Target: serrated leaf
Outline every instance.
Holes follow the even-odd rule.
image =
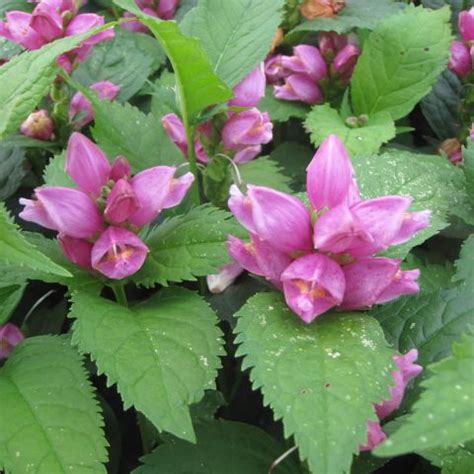
[[[411,254],[408,254],[406,261],[402,265],[403,270],[407,270],[415,268],[419,269],[421,273],[417,281],[423,294],[429,292],[453,287],[455,285],[451,282],[454,272],[454,265],[449,261],[442,263],[433,263],[426,261]]]
[[[42,336],[30,338],[15,348],[0,372],[0,466],[7,472],[45,474],[74,472],[81,473],[106,473],[103,463],[107,460],[107,444],[103,431],[103,422],[93,389],[89,381],[81,359],[75,350],[71,347],[68,339],[63,337]]]
[[[266,157],[259,157],[259,158],[243,164],[239,166],[239,171],[244,182],[255,185],[271,187],[280,191],[289,193],[291,191],[289,187],[290,178],[284,174],[282,170],[276,162]]]
[[[106,28],[102,26],[90,30],[85,33],[60,39],[44,46],[37,50],[25,52],[0,67],[0,82],[2,86],[0,90],[0,108],[3,112],[0,116],[0,140],[15,131],[46,94],[59,69],[55,62],[57,56],[74,48],[82,41]]]
[[[165,59],[164,53],[155,40],[148,35],[130,32],[124,29],[118,28],[112,41],[101,42],[95,46],[86,61],[82,62],[73,74],[73,78],[83,85],[87,87],[98,81],[108,80],[121,87],[117,97],[118,101],[126,101],[136,94],[142,87],[150,74],[164,63]]]
[[[166,285],[170,281],[178,282],[186,280],[194,280],[199,276],[205,276],[216,272],[218,268],[230,260],[225,245],[229,234],[242,235],[242,229],[229,213],[207,205],[192,209],[188,214],[173,217],[156,226],[144,240],[151,251],[142,269],[133,276],[133,280],[138,284],[146,286],[153,286],[157,284]]]
[[[22,181],[26,174],[26,170],[24,166],[25,154],[21,148],[15,147],[14,148],[0,145],[0,201],[4,201],[13,194],[14,194],[21,185]]]
[[[466,181],[466,190],[470,204],[474,209],[474,140],[470,140],[468,139],[465,147],[462,152],[464,164],[463,170],[465,175]]]
[[[470,441],[459,445],[444,449],[438,448],[420,451],[419,454],[430,461],[434,465],[441,468],[441,474],[466,474],[472,471],[472,467],[474,466],[474,441]]]
[[[72,275],[64,267],[57,264],[40,252],[30,243],[25,238],[11,219],[3,203],[0,203],[0,261],[12,266],[19,266],[28,268],[31,270],[35,270],[64,277],[71,277]]]
[[[474,235],[470,235],[463,244],[460,254],[459,259],[455,263],[456,269],[456,273],[453,278],[453,281],[464,281],[470,285],[474,285]]]
[[[288,101],[276,99],[273,95],[273,87],[271,86],[266,87],[265,96],[257,105],[258,109],[269,114],[270,120],[273,122],[286,122],[292,117],[300,118],[304,119],[310,110],[308,105],[298,102]]]
[[[194,441],[195,437],[189,411],[189,405],[197,402],[204,396],[204,390],[214,388],[214,382],[220,362],[219,357],[222,353],[221,331],[216,327],[217,318],[211,309],[197,294],[182,288],[165,289],[130,309],[108,300],[85,293],[74,293],[70,317],[75,319],[73,330],[73,342],[83,352],[89,353],[96,362],[99,372],[107,375],[109,384],[116,384],[127,409],[132,405],[141,412],[160,430],[167,431],[183,439]]]
[[[464,178],[461,170],[451,165],[447,160],[443,160],[440,156],[421,155],[394,149],[383,153],[379,156],[356,155],[352,160],[356,171],[357,180],[363,196],[367,198],[388,195],[404,195],[413,197],[412,211],[428,209],[432,211],[431,225],[417,234],[407,243],[391,248],[388,254],[393,257],[404,258],[412,247],[420,244],[430,237],[436,234],[448,225],[446,215],[456,207],[465,207],[466,198]]]
[[[0,18],[4,19],[5,13],[14,10],[20,11],[31,12],[33,7],[30,3],[25,0],[2,0],[0,7]]]
[[[380,22],[388,17],[397,13],[405,6],[403,3],[390,0],[378,0],[375,2],[372,0],[346,0],[345,6],[336,16],[329,18],[317,18],[313,20],[304,20],[295,28],[288,33],[288,39],[291,41],[298,39],[301,33],[323,31],[334,31],[338,33],[345,33],[355,28],[373,29],[377,27]]]
[[[447,64],[452,36],[449,23],[450,13],[448,8],[433,11],[410,5],[400,13],[380,23],[364,44],[363,52],[359,58],[351,82],[352,100],[356,114],[374,114],[382,111],[389,112],[394,121],[408,114],[414,107],[429,91]]]
[[[453,344],[453,356],[429,367],[432,374],[430,378],[423,382],[424,391],[419,400],[414,405],[412,414],[408,417],[404,423],[384,444],[377,448],[374,453],[381,456],[395,455],[413,451],[439,447],[447,447],[467,441],[472,440],[474,421],[474,336],[471,334],[463,336],[461,342]]]
[[[358,446],[367,442],[367,421],[376,419],[372,404],[388,398],[392,351],[385,342],[382,331],[376,320],[362,313],[332,313],[319,317],[313,325],[305,325],[287,307],[281,295],[272,292],[259,294],[250,299],[237,315],[236,342],[240,344],[237,355],[244,356],[243,369],[251,368],[250,377],[255,388],[261,388],[265,404],[270,404],[276,419],[282,418],[286,437],[294,436],[302,460],[308,460],[311,471],[329,474],[339,474],[350,469],[352,455],[358,451]]]
[[[341,138],[350,154],[374,154],[378,152],[382,144],[386,143],[396,135],[395,125],[389,113],[385,112],[379,112],[369,117],[368,122],[363,126],[355,128],[348,127],[337,111],[328,104],[318,106],[314,106],[305,121],[305,127],[310,133],[311,140],[314,145],[318,146],[331,134],[336,134]]]
[[[76,188],[76,185],[70,176],[66,173],[65,168],[66,156],[65,152],[62,153],[51,158],[48,164],[44,169],[43,174],[43,178],[45,185],[52,186],[56,186],[69,187]]]
[[[470,6],[472,6],[472,0],[464,1],[466,0],[421,0],[421,4],[427,8],[436,9],[445,7],[447,4],[451,10],[451,20],[454,31],[458,31],[458,16],[460,12],[464,9],[466,9]]]
[[[158,472],[165,474],[206,474],[213,473],[242,474],[262,474],[267,472],[273,461],[281,455],[286,449],[282,446],[261,429],[251,425],[232,421],[217,420],[197,426],[196,431],[198,441],[196,445],[180,440],[172,440],[158,447],[153,453],[142,458],[143,465],[136,469],[132,474],[154,474]],[[287,459],[271,472],[277,474],[296,474],[301,472],[292,459]]]
[[[191,23],[188,18],[182,22],[183,32],[200,40],[216,73],[228,86],[233,87],[261,62],[265,59],[270,49],[275,32],[280,23],[283,0],[201,0],[193,11]]]
[[[421,107],[423,114],[438,138],[442,140],[454,137],[458,135],[460,128],[459,110],[462,90],[462,84],[459,78],[449,70],[445,70],[439,77],[431,92],[421,101]]]
[[[26,282],[22,284],[17,284],[5,286],[1,285],[0,288],[0,326],[7,322],[11,314],[14,310],[18,304],[22,297],[26,286]]]

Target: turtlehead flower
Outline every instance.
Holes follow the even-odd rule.
[[[20,127],[20,131],[23,135],[40,140],[49,140],[54,139],[54,123],[48,112],[48,111],[42,109],[31,113],[26,120],[22,123]]]
[[[379,445],[384,442],[387,438],[386,434],[383,431],[380,422],[371,420],[367,422],[367,430],[368,428],[367,437],[367,443],[359,447],[359,451],[362,452],[366,451],[370,451],[374,449]]]
[[[231,106],[248,107],[255,107],[265,94],[266,78],[265,76],[264,63],[261,63],[248,75],[238,84],[233,88],[234,98],[227,103]]]
[[[228,287],[232,285],[237,278],[241,275],[244,270],[239,263],[234,262],[225,265],[219,269],[219,273],[215,274],[208,275],[206,279],[209,290],[211,293],[218,294],[224,292]]]
[[[461,78],[466,78],[470,73],[472,69],[472,60],[469,48],[463,43],[459,41],[454,41],[451,45],[451,54],[448,65],[449,69]]]
[[[179,0],[136,0],[136,3],[143,12],[151,16],[165,20],[169,20],[173,19],[179,4]],[[131,31],[140,32],[146,32],[149,30],[140,21],[130,21],[121,25],[122,27]],[[122,15],[126,18],[135,18],[134,14],[127,12]]]
[[[282,64],[283,55],[277,54],[268,57],[265,61],[264,66],[265,70],[266,80],[269,84],[277,84],[281,81],[285,79],[291,72],[286,69]]]
[[[0,327],[0,359],[6,359],[10,354],[14,348],[24,340],[24,335],[18,327],[11,323],[8,323]]]
[[[340,50],[342,50],[349,42],[349,35],[340,35],[333,31],[328,32],[318,32],[318,43],[319,49],[323,57],[328,60],[332,60]]]
[[[304,74],[292,74],[286,78],[283,85],[274,85],[274,96],[278,99],[293,101],[301,101],[313,105],[322,102],[323,98],[320,88],[310,77]]]
[[[353,72],[359,56],[361,52],[357,46],[353,44],[346,44],[337,54],[334,59],[332,63],[332,67],[333,71],[339,75],[345,80],[349,80],[351,77]]]
[[[335,16],[338,12],[344,8],[345,4],[345,0],[305,0],[303,4],[300,7],[300,11],[303,17],[307,19],[312,20],[319,17],[331,17]]]
[[[124,156],[119,156],[110,164],[102,150],[82,134],[75,132],[70,136],[66,156],[66,171],[78,186],[78,189],[46,186],[35,189],[35,200],[20,199],[20,203],[25,206],[19,217],[59,232],[58,241],[65,256],[74,263],[89,270],[100,272],[109,278],[118,279],[127,277],[139,270],[145,261],[148,250],[146,246],[136,234],[141,227],[156,218],[162,209],[175,206],[181,202],[194,179],[192,172],[179,177],[175,176],[177,170],[173,167],[160,166],[144,170],[132,177],[130,165]]]
[[[459,29],[462,37],[464,41],[474,41],[474,6],[470,10],[461,12],[459,16]]]
[[[327,65],[320,52],[319,49],[313,46],[302,44],[304,45],[299,45],[293,48],[293,56],[282,56],[281,61],[282,66],[292,73],[303,74],[307,76],[316,82],[326,77],[328,73]]]

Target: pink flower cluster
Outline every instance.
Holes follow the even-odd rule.
[[[310,203],[310,210],[299,198],[265,187],[249,185],[245,194],[234,184],[230,191],[229,207],[237,219],[250,233],[250,243],[229,235],[228,249],[231,256],[246,270],[264,277],[284,292],[287,304],[304,322],[310,323],[319,315],[334,307],[350,310],[366,308],[395,299],[400,295],[418,292],[418,270],[401,271],[401,260],[375,256],[378,252],[407,241],[416,233],[429,225],[430,211],[408,212],[413,199],[403,196],[387,196],[365,200],[361,198],[351,162],[342,142],[336,135],[330,135],[321,145],[307,169],[307,191]]]
[[[165,20],[173,19],[179,4],[179,0],[136,0],[136,3],[143,12],[151,16]],[[147,32],[148,28],[139,21],[130,21],[122,25],[122,27],[131,31],[140,32]],[[134,14],[126,11],[123,16],[126,18],[135,18]]]
[[[18,327],[10,323],[0,326],[0,359],[6,359],[10,354],[14,348],[16,346],[23,341],[24,335]]]
[[[215,124],[211,121],[205,122],[198,127],[194,142],[194,146],[197,159],[206,164],[209,160],[209,148],[233,157],[235,163],[244,163],[250,161],[260,153],[263,145],[269,143],[273,137],[273,126],[267,113],[263,113],[255,107],[265,94],[266,81],[263,63],[255,69],[234,88],[234,98],[227,103],[233,107],[248,107],[248,109],[238,112],[229,112],[223,125],[219,126],[220,130],[214,133]],[[175,143],[185,156],[189,153],[184,126],[180,118],[174,114],[167,114],[162,119],[163,126],[171,140]]]
[[[181,177],[175,178],[176,167],[158,166],[144,170],[132,177],[128,161],[122,156],[117,157],[111,166],[102,150],[82,134],[76,132],[71,135],[67,148],[66,171],[77,185],[79,189],[63,187],[47,186],[35,188],[35,200],[20,199],[20,203],[25,206],[19,217],[59,232],[58,238],[61,248],[68,259],[80,266],[90,270],[95,270],[112,279],[119,279],[127,277],[140,269],[146,258],[148,249],[137,234],[140,228],[155,219],[162,210],[179,205],[194,180],[192,173],[187,173]]]
[[[459,14],[459,30],[461,35],[462,41],[455,40],[451,46],[451,55],[448,66],[450,70],[464,80],[471,72],[473,68],[474,46],[474,6],[468,11],[464,11]]]
[[[0,36],[19,44],[28,50],[35,50],[59,38],[80,34],[88,31],[95,27],[104,24],[104,17],[90,13],[78,14],[78,6],[74,0],[41,0],[36,5],[32,14],[20,11],[10,11],[6,13],[6,22],[0,20]],[[85,60],[89,54],[93,45],[102,41],[113,38],[114,34],[113,29],[108,29],[93,36],[85,41],[77,48],[58,57],[56,62],[68,72],[72,71],[76,64]]]
[[[271,56],[266,60],[265,69],[268,82],[274,85],[274,96],[279,99],[293,101],[300,101],[310,104],[322,103],[323,95],[320,85],[331,78],[336,78],[344,82],[348,82],[352,74],[360,52],[355,39],[350,36],[337,34],[333,32],[319,33],[319,47],[303,44],[294,47],[292,57],[279,54]]]
[[[366,445],[360,447],[360,451],[366,451],[374,449],[386,439],[386,436],[382,429],[380,422],[398,409],[403,399],[405,390],[410,381],[421,373],[423,369],[421,366],[414,363],[417,360],[418,352],[415,348],[403,355],[399,356],[394,356],[394,360],[398,370],[392,372],[392,376],[395,384],[390,389],[390,398],[380,404],[375,405],[375,410],[379,421],[368,421],[368,439]]]

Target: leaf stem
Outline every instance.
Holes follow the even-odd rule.
[[[115,285],[111,285],[111,287],[114,293],[117,303],[118,303],[123,306],[128,307],[128,303],[124,287],[124,284],[113,284]]]

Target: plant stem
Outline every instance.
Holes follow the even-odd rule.
[[[142,445],[143,454],[147,454],[150,453],[154,440],[150,435],[147,424],[147,420],[143,414],[137,411],[137,419]]]
[[[187,123],[187,119],[185,119],[184,122],[186,132],[186,136],[188,147],[188,157],[189,167],[195,178],[194,182],[192,186],[191,192],[193,203],[197,206],[201,203],[199,187],[199,176],[196,157],[194,147],[194,134],[195,128]]]
[[[117,303],[121,304],[123,306],[128,307],[128,303],[125,291],[124,286],[123,284],[115,284],[111,286],[113,290]]]

